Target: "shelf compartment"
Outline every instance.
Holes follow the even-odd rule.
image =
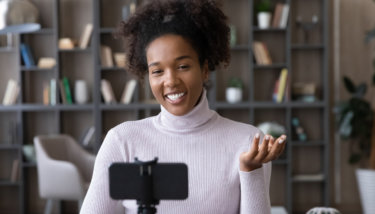
[[[214,85],[219,86],[224,86],[222,87],[216,87],[216,102],[225,102],[226,100],[225,96],[226,92],[226,88],[228,85],[231,78],[237,78],[241,80],[243,85],[242,90],[242,101],[245,102],[249,101],[249,87],[252,87],[247,83],[250,78],[250,74],[249,69],[250,71],[249,53],[239,52],[232,52],[231,62],[227,69],[216,73],[216,80],[212,80]]]
[[[55,39],[53,34],[48,34],[42,33],[44,34],[22,34],[21,39],[21,43],[28,45],[30,49],[31,57],[33,60],[35,64],[34,66],[38,65],[38,60],[42,57],[48,57],[55,58],[56,54],[56,48]],[[20,58],[22,62],[23,67],[26,67],[24,61],[22,57],[22,54],[20,54]],[[31,67],[31,68],[35,68],[36,67]]]
[[[15,200],[20,197],[20,193],[19,186],[20,188],[20,183],[13,183],[4,181],[0,181],[0,207],[1,213],[21,213],[20,202],[20,200]]]
[[[117,125],[127,121],[133,121],[138,119],[138,112],[135,110],[119,110],[117,111],[102,111],[102,136],[104,137],[109,130]]]
[[[0,150],[0,169],[1,167],[0,176],[0,180],[11,183],[15,183],[20,182],[20,171],[21,165],[19,157],[19,151],[17,150]],[[14,179],[16,180],[12,180],[12,177]],[[16,161],[17,162],[19,163],[17,165]],[[13,177],[14,175],[17,177]],[[12,174],[15,173],[17,174]]]
[[[287,170],[287,166],[285,165],[277,165],[273,164],[272,169],[272,176],[270,184],[270,198],[272,202],[273,206],[282,206],[286,207],[287,199],[285,196],[285,192],[287,192],[287,174],[286,176]]]
[[[232,120],[248,124],[250,124],[251,119],[251,115],[249,110],[247,109],[236,109],[236,111],[232,111],[231,109],[218,109],[217,112],[220,115],[226,118],[228,118]]]
[[[79,111],[64,111],[60,112],[61,124],[60,123],[61,128],[60,133],[68,134],[78,141],[80,138],[81,140],[83,136],[86,132],[87,128],[93,126],[94,122],[94,112],[89,110],[83,110]]]
[[[33,144],[33,138],[38,135],[53,134],[59,133],[56,122],[57,120],[56,113],[52,111],[36,111],[34,112],[23,112],[24,128],[24,138],[22,142],[26,144]]]
[[[323,201],[323,195],[324,193],[322,185],[320,182],[308,182],[306,183],[302,182],[298,182],[293,184],[292,192],[293,208],[293,213],[305,213],[306,211],[312,207],[319,207],[326,202]]]
[[[0,112],[0,128],[1,126],[0,133],[0,147],[10,147],[8,148],[16,147],[16,143],[20,140],[18,137],[18,131],[19,125],[17,117],[17,112]]]
[[[29,104],[43,104],[43,90],[46,85],[50,86],[50,83],[51,79],[55,78],[55,72],[51,71],[39,70],[35,70],[32,72],[23,72],[21,73],[22,77],[22,81],[21,81],[23,86],[21,90],[22,90],[22,103]]]
[[[293,119],[295,119],[299,122],[299,126],[303,129],[306,136],[306,142],[313,142],[317,143],[319,142],[323,142],[324,134],[324,120],[322,119],[324,116],[324,109],[320,108],[311,108],[307,109],[305,108],[301,109],[297,108],[299,109],[292,109],[292,114],[291,123],[293,123]],[[296,133],[296,129],[291,124],[292,130],[292,140],[294,141],[298,139],[300,140],[300,139]]]
[[[286,115],[286,109],[280,108],[282,109],[270,109],[260,108],[254,110],[254,120],[253,124],[256,126],[257,126],[262,123],[267,122],[274,122],[282,126],[287,130]]]

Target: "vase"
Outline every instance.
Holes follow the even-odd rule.
[[[365,169],[357,169],[356,172],[356,176],[360,195],[361,203],[363,211],[363,214],[373,214],[375,209],[375,202],[374,204],[375,198],[375,170]]]
[[[88,87],[86,81],[82,80],[76,80],[75,83],[74,92],[75,102],[78,104],[86,104],[89,100]]]
[[[226,90],[226,98],[227,102],[232,103],[237,103],[241,101],[242,99],[242,90],[241,88],[233,87],[228,87]]]
[[[266,29],[270,27],[271,15],[271,13],[269,12],[260,12],[257,14],[258,22],[258,27],[261,29]]]

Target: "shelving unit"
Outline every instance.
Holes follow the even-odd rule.
[[[32,144],[33,137],[38,134],[67,133],[78,139],[87,128],[94,125],[96,131],[94,141],[89,149],[97,152],[107,131],[115,125],[128,120],[135,120],[157,114],[160,110],[160,105],[143,102],[152,94],[148,88],[137,85],[133,102],[127,105],[121,104],[104,104],[101,96],[100,82],[103,77],[112,83],[116,97],[119,98],[127,80],[133,77],[120,67],[102,67],[100,61],[100,44],[109,45],[114,52],[121,52],[123,48],[121,41],[112,39],[112,35],[121,19],[121,8],[125,5],[134,2],[141,4],[145,1],[125,0],[114,0],[109,4],[104,0],[54,0],[50,1],[32,0],[40,8],[42,29],[33,33],[14,36],[12,47],[0,47],[1,76],[0,81],[0,94],[4,94],[7,81],[11,77],[20,83],[21,92],[16,105],[6,106],[0,105],[0,212],[13,213],[42,213],[45,201],[39,198],[35,163],[28,163],[22,156],[22,145]],[[285,206],[290,213],[304,213],[313,206],[329,206],[329,136],[330,132],[328,122],[329,104],[328,67],[328,2],[323,0],[272,0],[273,5],[280,2],[290,4],[290,15],[287,28],[281,29],[277,28],[261,29],[255,25],[254,6],[258,0],[239,0],[233,1],[221,0],[224,12],[228,15],[230,23],[237,28],[237,44],[231,47],[232,57],[231,64],[227,70],[210,73],[211,87],[208,93],[210,107],[222,115],[235,120],[255,125],[267,121],[275,121],[285,126],[289,137],[284,154],[278,160],[274,161],[271,184],[271,202],[273,206]],[[90,102],[84,105],[72,104],[63,104],[59,98],[56,105],[42,105],[42,84],[53,78],[58,80],[67,75],[73,88],[75,80],[82,79],[86,80],[90,89]],[[311,103],[292,100],[280,103],[273,102],[271,98],[274,83],[283,67],[288,69],[291,83],[299,81],[315,82],[320,88],[319,101]],[[56,66],[52,69],[41,69],[37,67],[26,67],[21,63],[20,42],[25,42],[30,45],[36,59],[43,56],[56,58]],[[89,47],[85,49],[59,50],[58,45],[59,38],[66,37],[79,38],[86,23],[92,23],[94,27]],[[314,13],[318,14],[320,20],[317,30],[312,33],[310,43],[306,44],[302,43],[300,30],[294,25],[297,15],[309,16]],[[235,104],[225,102],[225,92],[226,82],[232,77],[239,77],[244,83],[243,101]],[[255,64],[252,46],[254,40],[264,41],[268,46],[274,63],[266,66]],[[293,136],[291,121],[294,116],[299,117],[308,135],[308,140],[304,142],[296,140]],[[8,179],[13,159],[20,160],[20,180],[12,183]],[[76,212],[75,205],[64,201],[62,208],[67,214]],[[14,201],[6,200],[11,195]],[[60,97],[59,88],[55,94]],[[300,175],[314,175],[305,177]]]

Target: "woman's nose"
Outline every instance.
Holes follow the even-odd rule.
[[[176,87],[180,82],[180,80],[176,71],[170,69],[167,71],[165,71],[165,73],[164,86],[169,87]]]

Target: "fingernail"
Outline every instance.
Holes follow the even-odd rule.
[[[281,144],[284,142],[284,139],[280,139],[278,143]]]
[[[256,133],[255,138],[258,139],[259,139],[259,133]]]
[[[270,136],[268,135],[266,135],[265,139],[268,140],[270,139]]]

